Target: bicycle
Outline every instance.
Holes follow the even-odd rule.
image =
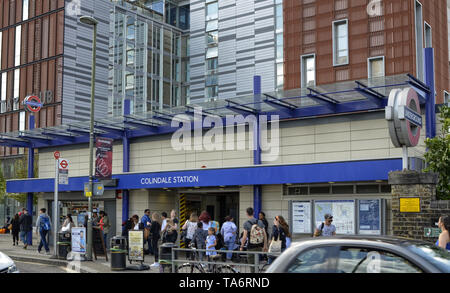
[[[238,273],[238,271],[229,265],[224,265],[212,264],[209,268],[200,263],[191,262],[183,264],[177,268],[177,273]],[[191,261],[199,261],[197,255],[196,248],[191,245],[190,244],[190,248],[194,251],[191,252]],[[219,254],[215,255],[209,257],[213,262],[215,262],[223,257]]]

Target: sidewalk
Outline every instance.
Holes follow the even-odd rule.
[[[70,261],[55,259],[50,259],[51,255],[45,255],[45,251],[43,248],[43,253],[39,254],[37,251],[39,240],[35,234],[33,236],[33,245],[28,247],[27,249],[23,249],[23,243],[20,241],[18,246],[12,246],[12,235],[8,234],[0,234],[0,252],[3,252],[15,261],[32,262],[58,266],[68,267]],[[98,257],[96,261],[93,255],[94,261],[85,261],[80,263],[80,272],[83,273],[159,273],[159,268],[151,268],[150,270],[142,271],[133,271],[129,270],[121,271],[112,271],[110,268],[110,262],[107,263],[105,257]],[[154,257],[150,255],[146,255],[144,264],[151,265],[154,261]],[[52,254],[53,252],[53,247],[49,247]],[[130,266],[128,259],[125,265]],[[108,260],[110,261],[110,253],[108,253]],[[132,265],[137,265],[134,261]]]

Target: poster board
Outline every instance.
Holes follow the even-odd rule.
[[[72,252],[76,253],[85,254],[86,252],[86,228],[82,227],[73,227],[71,231],[71,238]]]
[[[128,252],[129,260],[130,261],[138,261],[143,262],[144,260],[144,240],[143,242],[144,236],[143,232],[145,231],[141,230],[136,231],[130,230],[128,233],[129,253]]]
[[[93,227],[93,250],[95,258],[97,261],[97,256],[105,256],[106,260],[107,261],[108,261],[108,257],[106,252],[106,248],[103,237],[102,231],[97,227]]]
[[[381,220],[381,199],[365,199],[363,200],[358,200],[358,215],[359,221],[358,228],[359,234],[366,235],[382,235]]]
[[[336,234],[356,234],[355,200],[319,200],[314,202],[314,221],[315,227],[320,226],[324,221],[324,215],[328,213],[329,214],[333,215],[333,224],[336,228]]]
[[[291,222],[292,230],[293,234],[312,234],[312,227],[311,223],[312,215],[312,206],[311,201],[291,201]]]

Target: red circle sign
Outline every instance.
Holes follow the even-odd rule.
[[[60,152],[59,151],[55,151],[54,153],[54,157],[55,159],[59,159],[60,157]]]
[[[27,96],[24,100],[23,104],[24,104],[26,110],[32,113],[36,113],[39,112],[42,107],[42,103],[39,97],[35,96]]]
[[[62,160],[60,163],[60,166],[64,169],[66,169],[68,166],[68,162],[66,160]]]

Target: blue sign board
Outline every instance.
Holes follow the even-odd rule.
[[[422,116],[414,111],[410,109],[407,107],[405,107],[405,117],[408,121],[417,126],[421,128],[422,128]]]
[[[359,200],[358,208],[359,212],[359,234],[374,235],[381,235],[381,199],[376,199],[374,200]]]

